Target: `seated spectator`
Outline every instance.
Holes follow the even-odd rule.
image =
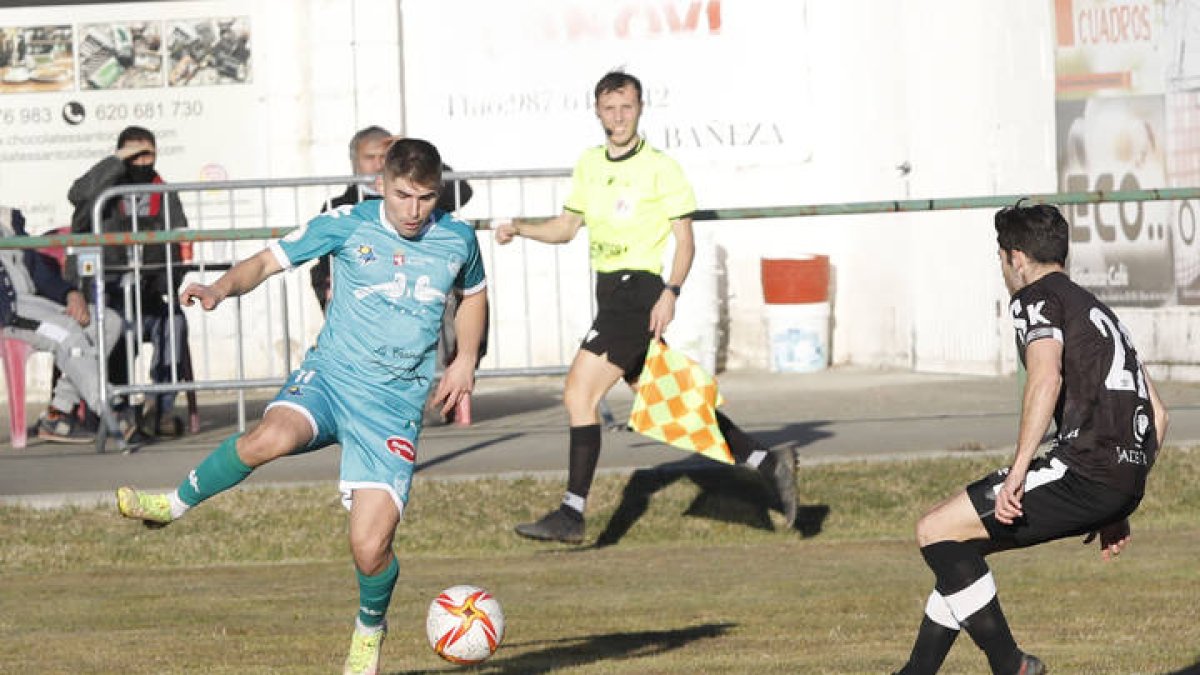
[[[167,245],[142,245],[139,293],[142,333],[155,347],[150,381],[157,383],[171,382],[171,353],[176,355],[174,366],[182,381],[190,372],[186,319],[179,309],[174,286],[165,269]],[[98,162],[71,186],[67,197],[75,208],[72,220],[72,233],[93,233],[92,215],[96,198],[105,190],[115,185],[130,184],[160,184],[164,182],[155,169],[156,143],[154,134],[143,127],[129,126],[118,135],[116,151]],[[166,192],[113,198],[103,205],[101,231],[107,233],[132,231],[135,219],[139,231],[165,231],[168,221],[172,230],[187,228],[187,220],[177,193]],[[105,304],[122,315],[135,316],[126,306],[123,284],[132,278],[128,247],[106,246],[104,250]],[[129,384],[128,367],[123,339],[109,357],[109,377],[114,384]],[[156,430],[173,409],[177,393],[157,394],[155,412]],[[141,405],[134,406],[134,426],[126,431],[131,440],[140,440]],[[179,263],[181,259],[178,245],[172,244],[172,261]],[[174,329],[167,325],[174,306]],[[173,335],[175,339],[174,350],[168,339]]]
[[[83,295],[63,278],[58,261],[31,249],[0,249],[0,327],[6,338],[21,340],[37,350],[52,353],[56,365],[63,374],[54,385],[50,405],[37,423],[37,437],[51,442],[87,443],[95,440],[92,434],[80,428],[73,410],[82,398],[92,410],[100,410],[104,403],[100,398],[97,341],[88,306]],[[26,236],[25,221],[19,210],[0,207],[0,237]],[[103,347],[105,353],[111,352],[122,331],[122,320],[114,311],[106,308]]]

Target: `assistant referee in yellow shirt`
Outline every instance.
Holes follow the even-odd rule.
[[[693,190],[676,161],[649,145],[637,130],[643,108],[641,81],[629,74],[614,70],[602,77],[595,87],[595,109],[606,136],[605,144],[587,149],[574,167],[572,190],[559,217],[536,223],[517,220],[496,225],[495,241],[505,245],[518,235],[554,245],[571,241],[586,222],[590,232],[590,264],[597,274],[596,293],[598,312],[568,372],[563,396],[570,423],[568,483],[562,504],[535,522],[518,525],[515,532],[531,539],[580,543],[584,540],[584,509],[601,449],[601,427],[597,410],[602,397],[622,376],[631,386],[639,377],[651,339],[659,339],[674,317],[676,303],[693,261],[694,241],[691,217],[696,207]],[[777,507],[791,524],[796,516],[795,453],[790,447],[770,452],[718,411],[717,420],[737,462],[763,473],[776,495]],[[661,263],[669,234],[675,237],[675,252],[668,278],[663,281]]]

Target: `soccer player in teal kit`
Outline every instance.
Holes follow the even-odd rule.
[[[385,616],[399,572],[392,541],[408,497],[424,405],[434,374],[438,333],[446,297],[457,287],[465,294],[456,319],[459,355],[444,373],[433,400],[447,412],[473,388],[477,352],[487,311],[484,270],[472,227],[435,208],[443,165],[435,146],[418,139],[400,139],[391,146],[384,166],[384,198],[324,213],[263,251],[237,264],[211,285],[190,284],[180,295],[185,306],[197,300],[209,311],[224,299],[250,292],[271,275],[331,252],[338,281],[319,340],[267,409],[262,421],[246,435],[230,437],[201,463],[169,494],[148,494],[125,487],[117,491],[118,508],[123,515],[159,527],[179,518],[191,507],[242,482],[257,466],[286,455],[308,452],[339,442],[343,449],[339,486],[350,515],[350,544],[358,578],[360,605],[345,673],[376,673],[386,627]]]

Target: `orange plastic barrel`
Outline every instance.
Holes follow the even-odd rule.
[[[828,300],[829,292],[829,257],[825,255],[814,255],[795,258],[762,258],[761,263],[761,276],[765,304],[800,304],[824,302]]]

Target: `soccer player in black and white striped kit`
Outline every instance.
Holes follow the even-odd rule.
[[[1065,273],[1069,236],[1068,224],[1055,206],[1019,204],[999,211],[995,217],[1001,269],[1012,298],[1010,304],[1019,355],[1027,371],[1016,452],[1011,465],[982,478],[930,510],[919,520],[916,533],[922,555],[936,577],[909,661],[897,675],[936,673],[960,631],[965,630],[987,657],[992,673],[1034,675],[1048,672],[1040,659],[1019,650],[999,604],[995,582],[984,557],[989,554],[1079,535],[1098,536],[1103,560],[1113,560],[1130,541],[1129,517],[1140,503],[1148,474],[1167,428],[1167,413],[1126,331],[1114,313],[1091,293],[1071,281]],[[1052,420],[1057,428],[1051,448],[1045,456],[1034,456]]]

